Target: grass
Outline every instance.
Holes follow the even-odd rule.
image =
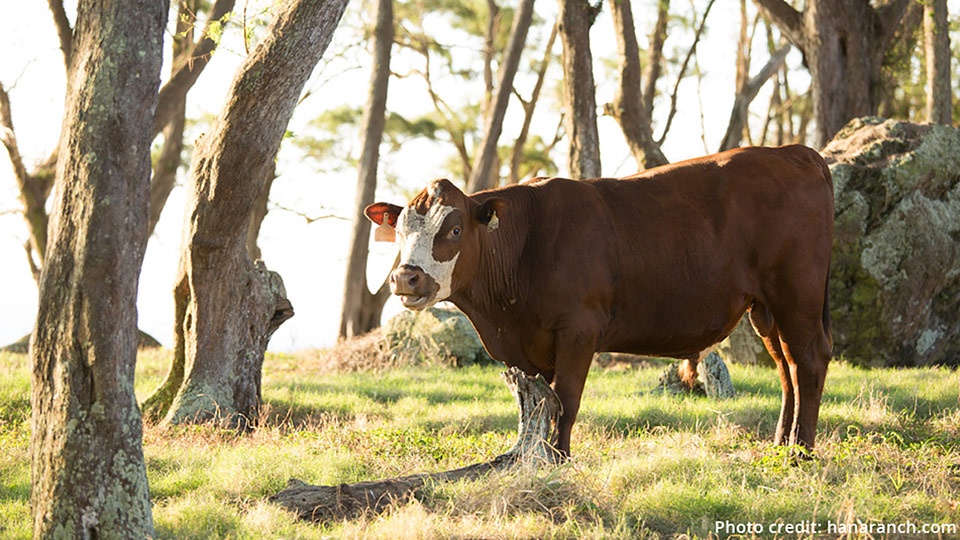
[[[419,498],[382,514],[320,525],[300,522],[266,499],[294,477],[313,484],[337,484],[449,469],[489,459],[514,443],[517,410],[495,367],[450,368],[441,365],[341,372],[318,368],[315,355],[271,355],[264,364],[263,393],[266,404],[260,429],[244,436],[206,426],[146,427],[143,439],[158,538],[656,538],[729,536],[717,523],[761,525],[764,537],[798,538],[825,535],[829,524],[960,524],[960,374],[947,369],[865,370],[837,362],[829,369],[815,459],[797,463],[786,450],[770,444],[779,408],[780,393],[776,374],[764,368],[729,366],[739,396],[727,401],[653,394],[660,368],[592,371],[573,440],[574,460],[561,466],[493,475],[480,481],[429,485]],[[29,539],[29,366],[24,355],[0,354],[0,537]],[[137,391],[141,399],[165,376],[169,352],[142,353],[138,366]],[[786,525],[815,522],[819,535],[786,533]]]

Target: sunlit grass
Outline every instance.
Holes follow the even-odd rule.
[[[145,427],[144,448],[159,538],[668,538],[680,534],[707,538],[717,520],[770,524],[832,521],[960,523],[960,413],[958,407],[959,374],[948,369],[864,370],[834,362],[827,381],[815,459],[799,461],[789,452],[770,443],[779,409],[780,391],[776,373],[760,368],[729,366],[739,396],[725,401],[653,394],[660,368],[592,371],[572,442],[575,459],[565,465],[493,475],[479,481],[428,485],[420,497],[382,514],[318,525],[296,521],[289,513],[265,500],[293,479],[328,485],[450,469],[491,458],[513,444],[517,409],[495,367],[452,368],[437,366],[343,373],[312,371],[309,357],[269,356],[264,366],[263,394],[266,404],[259,429],[245,436],[207,426]],[[0,355],[0,504],[0,538],[29,538],[29,370],[25,355]],[[170,352],[142,353],[138,367],[137,393],[142,400],[164,377]]]

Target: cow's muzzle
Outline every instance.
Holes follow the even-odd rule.
[[[422,310],[434,304],[436,295],[439,290],[439,285],[434,279],[423,271],[419,266],[403,265],[394,270],[390,276],[390,289],[393,295],[399,296],[405,308],[416,310]]]

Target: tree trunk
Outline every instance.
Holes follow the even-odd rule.
[[[169,377],[146,405],[154,415],[163,415],[166,422],[213,421],[240,429],[252,427],[259,413],[261,369],[268,338],[293,312],[278,275],[267,271],[262,263],[254,265],[247,252],[246,238],[256,199],[260,195],[289,120],[308,77],[325,50],[344,11],[346,1],[290,0],[280,6],[264,38],[242,65],[231,86],[225,107],[209,132],[198,141],[195,153],[179,274],[175,290],[176,306],[174,361]],[[172,404],[164,398],[173,395]]]
[[[551,30],[540,66],[538,70],[536,82],[529,101],[525,101],[520,98],[524,111],[524,118],[520,132],[512,147],[508,184],[517,184],[520,180],[524,151],[532,122],[532,118],[537,106],[545,79],[546,72],[552,57],[552,52],[558,32],[558,25],[554,24]]]
[[[502,471],[518,465],[537,466],[542,463],[554,463],[561,457],[553,448],[557,425],[562,409],[559,399],[550,386],[540,375],[528,376],[517,368],[511,368],[502,374],[502,378],[514,396],[519,408],[518,439],[512,449],[488,462],[479,463],[453,470],[427,474],[418,474],[397,478],[331,486],[313,486],[292,478],[284,490],[269,499],[296,513],[299,519],[318,522],[324,522],[351,519],[366,512],[381,512],[397,502],[402,502],[417,494],[427,482],[451,482],[479,478],[494,471]]]
[[[494,99],[486,115],[484,134],[479,153],[475,160],[467,186],[467,191],[471,193],[496,187],[495,183],[499,178],[499,171],[493,168],[498,162],[497,148],[507,107],[513,88],[513,83],[524,47],[528,31],[532,20],[534,0],[521,0],[515,14],[508,45],[501,63],[498,85]]]
[[[563,87],[565,126],[569,142],[568,165],[570,177],[576,179],[600,177],[601,171],[596,110],[595,90],[589,36],[589,30],[600,8],[591,6],[587,0],[559,0],[560,35],[563,46]]]
[[[393,0],[378,0],[377,18],[373,36],[373,67],[368,98],[362,121],[363,149],[360,160],[349,257],[346,275],[339,333],[339,337],[346,338],[362,335],[379,326],[382,310],[390,291],[383,287],[375,294],[370,293],[366,277],[371,223],[363,213],[365,207],[374,202],[378,174],[379,154],[385,123],[386,104],[389,84],[391,51],[394,35]]]
[[[651,123],[651,110],[645,108],[642,92],[642,79],[639,53],[630,0],[610,0],[609,4],[613,18],[618,47],[619,65],[619,85],[616,90],[613,101],[608,107],[609,112],[619,124],[640,170],[667,164],[669,162],[653,139]]]
[[[69,88],[57,178],[57,190],[45,267],[40,278],[40,303],[31,347],[32,379],[32,435],[31,439],[33,532],[35,538],[147,538],[154,534],[142,445],[142,424],[133,389],[137,342],[136,290],[146,241],[153,111],[157,101],[167,2],[146,0],[130,3],[80,1],[69,66]]]
[[[650,36],[647,63],[644,73],[645,85],[642,92],[644,101],[643,106],[646,111],[652,115],[654,100],[656,93],[656,84],[660,77],[663,59],[663,48],[666,37],[667,26],[669,18],[669,0],[658,0],[657,18],[653,31]]]
[[[754,0],[763,14],[776,23],[784,35],[803,52],[806,64],[811,72],[814,115],[817,125],[814,144],[818,148],[823,146],[852,118],[874,114],[877,110],[882,61],[910,0],[893,0],[877,10],[873,8],[869,0],[808,0],[801,14],[783,0]]]
[[[950,64],[951,63],[947,4],[947,0],[927,0],[924,4],[924,40],[925,48],[927,89],[926,110],[927,122],[948,125],[952,124],[952,102]]]

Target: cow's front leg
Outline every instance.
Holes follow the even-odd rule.
[[[576,420],[585,383],[596,346],[596,339],[593,335],[584,333],[566,333],[559,335],[556,344],[555,372],[553,386],[562,406],[562,412],[557,428],[557,440],[555,446],[560,455],[565,458],[570,456],[570,445],[572,428]]]

